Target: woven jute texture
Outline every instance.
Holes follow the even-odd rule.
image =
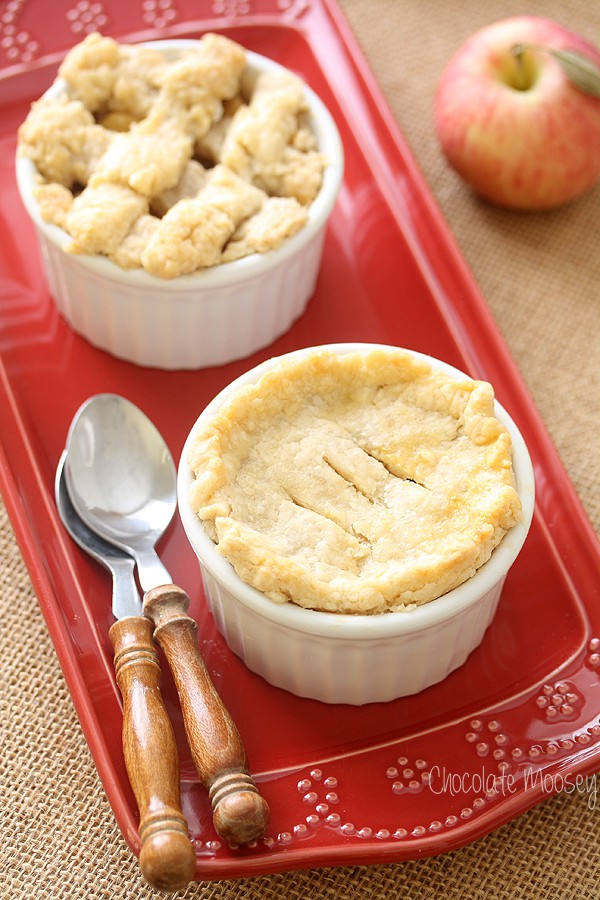
[[[599,250],[600,186],[567,208],[543,214],[523,215],[494,209],[476,200],[444,162],[433,131],[433,94],[443,66],[466,37],[478,27],[523,11],[523,4],[506,0],[462,0],[458,4],[436,0],[342,0],[342,7],[393,114],[408,141],[532,395],[596,531],[600,533],[600,254]],[[0,506],[0,667],[1,692],[0,729],[0,897],[4,900],[112,900],[161,896],[143,882],[136,863],[116,826],[77,719],[5,511]],[[591,790],[557,795],[475,843],[445,855],[399,864],[300,871],[267,877],[191,885],[180,897],[315,900],[330,898],[498,898],[548,900],[599,898],[600,804]],[[558,20],[600,44],[600,6],[587,0],[530,0],[526,11]]]

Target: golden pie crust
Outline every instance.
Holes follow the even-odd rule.
[[[277,602],[291,601],[303,607],[332,612],[370,614],[399,610],[431,601],[466,581],[485,563],[506,532],[520,520],[521,510],[512,467],[510,434],[494,415],[494,389],[486,382],[451,377],[405,350],[376,348],[361,352],[339,353],[325,349],[280,361],[254,384],[239,389],[195,436],[188,461],[195,475],[189,499],[220,553],[230,561],[240,578]]]

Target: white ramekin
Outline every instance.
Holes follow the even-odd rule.
[[[36,228],[49,287],[58,309],[73,329],[94,345],[115,356],[140,365],[169,369],[193,369],[223,364],[249,355],[268,345],[285,333],[303,312],[313,294],[320,265],[326,224],[337,197],[343,177],[344,160],[342,143],[333,118],[318,96],[306,84],[304,88],[310,112],[309,120],[327,162],[321,190],[309,208],[307,222],[299,232],[276,249],[171,280],[160,279],[142,270],[124,270],[102,256],[68,254],[63,248],[72,240],[61,228],[44,222],[32,193],[37,174],[35,164],[18,154],[16,164],[17,182],[22,201]],[[195,40],[179,39],[144,43],[169,55],[198,46]],[[280,70],[284,67],[256,53],[246,51],[249,71]],[[58,78],[43,96],[54,97],[63,94],[67,86]]]
[[[198,558],[206,597],[218,628],[233,652],[252,670],[272,684],[298,695],[330,703],[363,704],[390,700],[418,692],[438,682],[465,662],[470,653],[479,645],[496,611],[505,577],[526,539],[533,513],[535,488],[533,470],[528,450],[517,427],[500,404],[496,403],[496,416],[509,430],[513,444],[513,467],[523,510],[522,521],[506,534],[489,559],[468,581],[437,599],[411,610],[375,615],[343,615],[305,609],[291,603],[277,604],[239,578],[230,563],[219,553],[188,501],[193,475],[186,461],[194,435],[239,387],[253,382],[281,359],[325,349],[342,353],[372,349],[380,345],[351,343],[308,348],[264,362],[232,382],[205,408],[193,427],[184,447],[178,473],[179,512],[188,538]],[[415,356],[456,377],[468,377],[458,370],[433,358],[415,352]]]

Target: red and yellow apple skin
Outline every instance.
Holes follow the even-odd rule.
[[[450,164],[478,195],[496,205],[521,210],[542,210],[560,206],[589,190],[600,177],[600,98],[587,94],[571,82],[559,62],[550,54],[539,49],[526,49],[521,70],[512,48],[518,44],[532,44],[547,48],[577,50],[600,67],[600,53],[590,42],[549,19],[522,16],[506,19],[484,28],[472,35],[449,62],[439,81],[435,99],[436,130],[442,149]]]

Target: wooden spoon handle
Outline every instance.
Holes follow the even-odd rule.
[[[156,650],[152,641],[152,624],[144,616],[133,616],[117,620],[111,627],[109,635],[114,648],[114,662],[117,681],[123,698],[124,713],[122,737],[125,763],[140,815],[139,829],[141,842],[140,866],[145,879],[153,886],[161,890],[172,892],[183,888],[193,879],[195,871],[195,853],[188,834],[187,824],[180,807],[178,753],[173,730],[160,693],[160,669]]]
[[[170,666],[179,696],[188,741],[195,764],[203,784],[208,789],[213,811],[213,821],[217,832],[233,846],[247,844],[264,835],[268,823],[269,809],[249,773],[247,757],[237,728],[217,692],[201,657],[197,640],[197,624],[187,613],[189,598],[182,589],[174,585],[166,585],[149,590],[144,596],[143,611],[155,624],[154,637],[164,652]]]

